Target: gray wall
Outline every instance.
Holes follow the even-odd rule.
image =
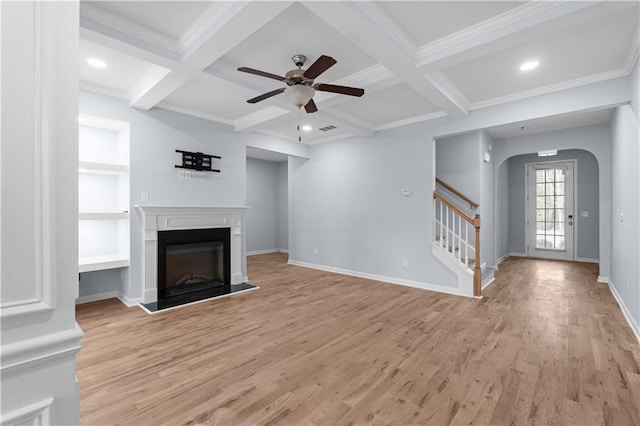
[[[497,243],[496,248],[496,258],[501,259],[505,257],[509,254],[509,232],[510,220],[509,216],[510,194],[509,176],[510,172],[510,168],[509,161],[505,161],[498,168],[495,187],[496,188],[495,197],[495,223],[496,239]]]
[[[435,172],[433,167],[434,159],[433,129],[443,121],[432,121],[378,132],[372,137],[358,137],[311,146],[310,160],[290,159],[290,208],[289,213],[290,229],[290,260],[411,281],[457,287],[457,276],[431,255],[433,232],[432,195]],[[402,189],[412,189],[411,197],[402,197]],[[408,259],[408,268],[402,268],[402,259]]]
[[[640,179],[639,166],[640,162],[639,137],[639,130],[637,117],[630,106],[626,105],[616,109],[611,126],[613,143],[612,148],[612,222],[611,245],[612,245],[610,282],[622,300],[628,313],[634,319],[636,332],[640,337],[640,266],[640,234],[638,217],[640,219]]]
[[[247,253],[263,251],[284,250],[288,249],[288,219],[287,211],[288,175],[287,162],[275,162],[251,158],[247,158],[247,202],[250,207],[246,215]]]
[[[131,258],[128,276],[118,285],[124,296],[133,299],[141,297],[142,281],[141,259],[142,247],[141,218],[134,205],[141,204],[141,192],[149,192],[148,205],[185,206],[246,206],[246,145],[291,155],[308,156],[308,146],[258,134],[243,134],[235,132],[233,127],[157,108],[147,111],[131,108],[126,101],[81,90],[79,108],[81,113],[130,122],[130,166]],[[191,180],[179,179],[174,165],[181,161],[175,149],[208,153],[223,156],[216,164],[221,169],[222,173],[194,173]],[[83,279],[87,289],[99,288],[91,282],[96,273]],[[243,243],[242,272],[246,277],[246,243]]]
[[[526,252],[525,245],[526,227],[525,223],[526,195],[526,172],[525,168],[527,163],[538,163],[546,161],[576,160],[577,164],[575,183],[577,204],[574,209],[575,249],[575,257],[580,259],[599,260],[599,201],[598,190],[599,184],[597,159],[590,153],[583,150],[561,150],[557,156],[545,158],[538,157],[537,154],[522,155],[510,158],[508,162],[509,178],[509,193],[508,208],[509,234],[508,250],[512,253],[522,254]],[[589,217],[581,217],[579,211],[589,211]]]
[[[484,161],[484,153],[491,153],[493,147],[494,141],[492,137],[487,133],[482,130],[479,134],[478,156],[480,193],[479,202],[480,206],[477,213],[481,215],[481,226],[480,230],[481,242],[481,263],[485,264],[489,269],[496,265],[495,245],[496,238],[494,230],[494,163],[492,158],[487,162]]]
[[[247,172],[247,204],[251,207],[247,212],[245,221],[246,229],[247,253],[259,251],[270,250],[277,248],[278,180],[278,163],[259,159],[247,158],[246,168]]]
[[[278,162],[278,175],[277,194],[278,200],[277,223],[277,230],[276,247],[283,251],[288,251],[288,229],[289,225],[288,214],[288,161]]]
[[[477,203],[479,203],[481,195],[480,190],[479,132],[474,132],[461,135],[437,139],[436,144],[436,176],[463,194]]]
[[[489,151],[495,140],[485,131],[478,131],[460,135],[437,139],[436,144],[436,176],[481,206],[473,211],[467,204],[458,201],[457,197],[446,197],[455,205],[472,217],[476,214],[481,215],[480,240],[481,263],[490,268],[496,265],[495,248],[494,217],[494,182],[493,161],[484,162],[484,153]]]

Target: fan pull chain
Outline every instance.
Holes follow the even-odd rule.
[[[298,114],[297,112],[298,120],[297,126],[298,136],[298,141],[301,142],[302,142],[301,135],[301,124],[300,126],[301,120],[301,107],[298,107]]]

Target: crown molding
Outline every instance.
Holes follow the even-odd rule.
[[[431,113],[409,118],[386,123],[375,127],[374,130],[377,131],[390,129],[404,126],[417,123],[431,120],[449,116],[443,111],[439,111],[437,112]]]
[[[190,28],[186,30],[179,40],[178,43],[182,51],[189,49],[189,47],[203,37],[206,37],[206,33],[213,27],[219,27],[224,24],[225,16],[232,8],[237,7],[237,5],[234,6],[234,2],[221,2],[213,2],[195,21]]]
[[[619,69],[591,75],[567,81],[553,84],[542,87],[483,101],[472,103],[469,110],[475,110],[507,103],[560,91],[581,86],[592,84],[629,75],[629,72],[623,69]]]
[[[227,125],[233,126],[233,121],[229,119],[212,114],[207,113],[184,107],[169,103],[164,100],[156,105],[156,107],[179,113],[189,115],[194,117],[216,122]]]
[[[179,43],[171,38],[158,33],[154,31],[108,12],[101,10],[89,1],[83,1],[80,10],[80,15],[91,20],[134,37],[138,38],[146,42],[178,54],[180,53],[181,47]]]
[[[79,89],[95,93],[112,97],[124,100],[129,101],[128,94],[120,91],[116,89],[109,88],[95,84],[83,81],[79,81]]]
[[[541,1],[533,1],[498,15],[422,46],[418,47],[416,58],[416,67],[424,66],[461,52],[526,29],[530,27],[591,5],[591,2],[569,1],[565,0],[561,2]]]

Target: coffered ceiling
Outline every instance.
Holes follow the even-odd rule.
[[[313,127],[302,134],[303,142],[316,143],[357,135],[371,135],[379,130],[446,116],[462,117],[477,109],[629,74],[638,56],[639,1],[562,1],[558,2],[460,1],[361,1],[299,1],[200,2],[166,1],[81,1],[80,66],[81,88],[126,99],[132,107],[146,110],[159,107],[231,125],[239,132],[258,132],[298,141],[297,122]],[[366,94],[360,98],[323,92],[314,95],[319,111],[312,114],[299,110],[281,94],[251,105],[245,100],[284,86],[283,82],[237,71],[242,66],[282,75],[295,67],[290,58],[296,53],[308,56],[307,67],[322,54],[334,57],[338,63],[317,78],[316,82],[362,87]],[[540,65],[529,72],[519,71],[521,63],[537,60]],[[95,69],[86,62],[89,58],[102,59],[107,66]]]

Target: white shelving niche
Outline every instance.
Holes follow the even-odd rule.
[[[79,273],[129,266],[130,225],[129,196],[129,123],[101,117],[82,115],[79,119]]]

